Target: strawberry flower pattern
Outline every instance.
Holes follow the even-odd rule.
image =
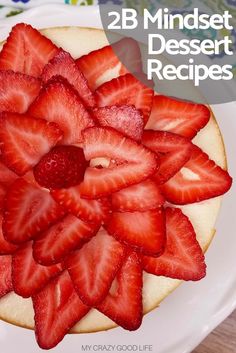
[[[54,348],[76,323],[94,307],[126,330],[137,330],[141,324],[143,313],[142,297],[143,271],[159,276],[195,281],[205,277],[206,267],[203,252],[197,240],[195,231],[189,219],[178,206],[202,201],[227,193],[232,183],[229,173],[216,165],[192,140],[209,122],[210,112],[206,106],[155,94],[126,69],[109,46],[74,60],[70,54],[59,48],[35,29],[25,24],[18,24],[13,29],[0,54],[0,205],[1,209],[0,256],[0,298],[13,291],[24,298],[32,298],[35,315],[35,327],[37,342],[42,349]],[[119,45],[128,50],[135,47],[134,53],[128,53],[134,72],[141,71],[141,57],[138,45],[131,39],[122,39]],[[119,66],[118,75],[109,81],[104,80],[105,73]],[[187,178],[183,172],[183,168],[196,175],[196,179]],[[11,49],[16,46],[20,49],[17,54]],[[45,313],[45,306],[51,308]]]

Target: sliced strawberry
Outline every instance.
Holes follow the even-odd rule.
[[[0,54],[0,70],[12,70],[16,72],[20,72],[26,74],[37,77],[41,74],[43,68],[53,56],[55,56],[58,50],[58,49],[52,42],[29,25],[22,23],[20,23],[14,26]]]
[[[165,243],[166,237],[164,211],[160,208],[156,210],[152,210],[144,212],[123,212],[125,213],[114,212],[109,219],[108,223],[106,225],[106,229],[108,233],[123,243],[146,255],[155,256],[159,256],[164,250]]]
[[[193,147],[192,143],[186,138],[169,132],[146,130],[143,135],[142,143],[151,150],[157,153],[160,159],[160,167],[157,173],[152,177],[157,184],[163,184],[176,174],[187,162],[190,158],[192,153]]]
[[[120,69],[120,75],[124,75],[127,73],[142,73],[143,69],[143,66],[141,52],[139,44],[139,42],[130,37],[124,37],[119,41],[112,44],[113,51],[115,52],[119,59],[122,63],[122,65]]]
[[[90,224],[84,222],[72,215],[67,215],[59,222],[52,226],[41,235],[40,238],[35,241],[33,246],[34,256],[37,262],[45,266],[51,265],[57,263],[62,262],[67,255],[74,250],[80,248],[87,242],[97,233],[99,226],[90,223]]]
[[[64,216],[64,211],[53,199],[48,192],[34,185],[29,183],[23,179],[19,178],[11,186],[8,191],[5,204],[3,228],[4,235],[7,240],[16,244],[19,244],[36,237],[39,233],[44,231],[52,224],[58,221],[62,217]]]
[[[7,191],[5,186],[4,188],[4,186],[0,184],[0,213],[3,209],[5,201],[6,193]]]
[[[33,305],[35,313],[35,330],[36,336],[39,346],[43,349],[51,349],[57,345],[75,324],[83,318],[88,312],[90,308],[84,305],[79,298],[74,288],[69,275],[66,270],[58,277],[51,282],[37,294],[33,296]]]
[[[109,127],[104,128],[95,127],[87,129],[83,132],[84,142],[84,151],[86,159],[89,160],[102,157],[110,159],[112,162],[110,168],[94,168],[90,167],[86,169],[84,181],[80,186],[80,189],[82,197],[91,198],[98,198],[134,184],[136,184],[154,174],[158,166],[158,161],[156,155],[141,145],[137,144],[135,141],[125,137],[119,132]]]
[[[40,158],[52,148],[62,137],[62,133],[57,124],[53,123],[49,123],[45,120],[41,119],[34,119],[27,114],[22,115],[15,113],[2,113],[0,117],[0,144],[3,162],[12,170],[19,175],[23,175],[39,162]]]
[[[61,142],[63,144],[77,144],[81,142],[81,132],[86,128],[94,125],[93,119],[92,119],[82,103],[81,99],[75,89],[63,78],[59,76],[55,76],[44,86],[36,100],[29,109],[29,113],[36,118],[42,118],[52,122],[56,122],[64,133],[64,137]]]
[[[52,266],[42,266],[34,260],[33,255],[32,242],[28,242],[16,251],[12,258],[12,278],[13,286],[15,293],[25,298],[30,297],[34,295],[47,285],[53,278],[63,271],[61,264],[56,265]]]
[[[2,229],[3,217],[1,213],[0,215],[0,256],[3,255],[9,255],[14,253],[18,248],[18,246],[8,242],[4,237]]]
[[[4,296],[13,290],[12,279],[12,256],[8,255],[4,256],[0,256],[0,298]]]
[[[143,312],[142,301],[142,288],[143,284],[142,279],[142,270],[139,259],[136,253],[131,253],[126,259],[114,282],[109,293],[103,302],[96,307],[96,308],[120,326],[128,330],[136,330],[141,326]]]
[[[150,180],[145,181],[127,188],[123,189],[112,195],[112,205],[113,209],[123,212],[124,211],[130,212],[139,211],[145,211],[158,208],[164,204],[165,200],[159,188],[156,183]]]
[[[33,170],[31,170],[25,174],[23,178],[26,181],[31,184],[35,185],[36,187],[40,187],[40,186],[36,181],[34,175]]]
[[[105,82],[108,77],[112,76],[111,78],[117,77],[124,74],[128,73],[127,67],[132,68],[132,72],[139,72],[142,70],[142,66],[140,49],[136,41],[130,38],[124,38],[111,46],[107,46],[100,49],[94,51],[88,54],[83,56],[77,60],[77,64],[79,68],[83,73],[88,81],[90,87],[93,91],[99,86]],[[121,64],[120,59],[122,62]]]
[[[99,125],[104,126],[108,126],[112,127],[126,136],[135,139],[133,140],[141,141],[144,128],[144,124],[142,115],[135,107],[129,106],[123,105],[125,106],[116,106],[97,108],[93,109],[93,117],[98,121]]]
[[[80,187],[76,186],[71,188],[51,191],[51,194],[56,201],[65,209],[69,212],[87,222],[91,222],[100,224],[108,218],[111,211],[111,205],[109,199],[105,198],[93,200],[83,199],[81,196]]]
[[[20,73],[16,73],[10,70],[8,71],[0,71],[0,112],[7,111],[11,112],[24,113],[26,112],[30,104],[34,101],[38,94],[41,87],[41,82],[36,78],[26,75]]]
[[[7,189],[18,177],[18,175],[17,175],[13,172],[0,160],[0,213],[4,206],[6,194],[7,193]],[[1,224],[1,220],[0,222]]]
[[[196,234],[192,225],[188,218],[184,215],[180,209],[174,208],[166,208],[166,221],[167,241],[164,253],[159,258],[146,257],[148,256],[143,257],[143,266],[144,270],[155,275],[168,277],[185,280],[197,281],[204,277],[206,273],[206,266],[204,260],[204,255],[200,246],[196,238]]]
[[[95,104],[95,99],[93,94],[89,88],[88,83],[84,76],[69,53],[62,50],[60,50],[56,56],[46,65],[43,71],[42,78],[45,83],[54,76],[59,75],[67,79],[70,84],[75,88],[83,100],[87,107],[93,107]]]
[[[0,184],[5,187],[7,187],[11,185],[18,177],[19,176],[12,171],[0,160]]]
[[[209,109],[205,105],[188,102],[179,100],[162,95],[154,96],[152,111],[150,117],[146,126],[147,129],[169,131],[192,139],[209,121],[211,113]]]
[[[106,296],[117,273],[122,264],[123,258],[124,260],[125,251],[124,247],[112,237],[108,235],[104,229],[101,229],[98,234],[94,237],[86,244],[81,249],[77,251],[68,258],[66,264],[75,288],[81,299],[84,303],[90,306],[98,305]]]
[[[148,87],[131,74],[126,74],[103,84],[97,89],[95,94],[98,107],[102,107],[116,105],[132,105],[142,112],[144,121],[145,125],[150,114],[152,107],[153,101],[153,97],[154,93],[152,89]]]
[[[232,179],[227,172],[215,164],[215,162],[209,159],[208,155],[202,151],[198,146],[194,146],[191,158],[179,172],[165,184],[162,187],[162,191],[165,197],[169,202],[182,205],[198,202],[215,197],[219,196],[227,192],[230,188],[232,184]]]

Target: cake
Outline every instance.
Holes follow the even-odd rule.
[[[47,57],[38,55],[42,38],[28,26],[21,24],[14,28],[0,56],[0,94],[1,126],[0,139],[2,154],[1,166],[8,178],[4,185],[0,171],[0,180],[5,198],[3,202],[3,237],[11,244],[6,256],[5,266],[11,266],[11,259],[13,256],[13,286],[9,283],[9,291],[0,299],[0,318],[15,325],[34,330],[34,308],[30,297],[33,296],[36,310],[36,333],[39,345],[43,348],[49,349],[56,345],[67,332],[65,328],[60,337],[47,338],[50,326],[42,328],[41,316],[45,316],[43,299],[46,295],[42,288],[32,295],[31,288],[25,288],[18,283],[31,283],[29,278],[19,278],[19,273],[24,272],[22,257],[27,256],[34,239],[33,234],[14,230],[13,220],[8,216],[19,211],[14,203],[21,187],[30,190],[40,186],[43,192],[51,190],[51,194],[61,208],[60,210],[52,208],[51,223],[59,222],[66,215],[65,206],[71,208],[61,191],[81,182],[80,176],[76,174],[76,181],[72,184],[65,185],[60,177],[44,178],[44,172],[48,166],[48,159],[67,154],[60,145],[73,145],[81,149],[83,138],[88,142],[88,148],[84,146],[86,159],[90,160],[90,167],[97,170],[109,167],[112,158],[96,158],[95,146],[104,141],[122,143],[124,136],[130,144],[126,150],[131,159],[140,152],[145,160],[144,164],[145,172],[153,180],[142,178],[138,166],[133,183],[127,185],[118,180],[119,188],[111,187],[113,213],[109,210],[107,204],[102,205],[109,219],[102,218],[102,225],[100,215],[88,215],[101,222],[94,229],[94,234],[101,238],[101,243],[109,234],[114,236],[113,258],[118,257],[120,249],[118,243],[129,247],[129,253],[118,258],[116,265],[121,271],[120,280],[125,282],[125,274],[121,270],[120,258],[127,273],[136,261],[140,261],[143,275],[139,280],[140,287],[143,277],[143,289],[142,298],[144,315],[156,308],[167,295],[177,288],[182,280],[198,280],[205,276],[205,267],[203,255],[200,250],[206,251],[215,233],[215,223],[221,206],[222,194],[230,189],[231,179],[227,172],[227,162],[223,139],[213,113],[206,106],[183,102],[160,95],[154,97],[147,93],[147,99],[154,101],[149,111],[129,102],[107,103],[117,76],[128,81],[137,79],[122,69],[120,62],[97,78],[96,85],[92,85],[87,76],[86,66],[89,62],[87,55],[94,51],[108,46],[107,38],[102,30],[74,27],[44,29],[41,33],[56,45],[51,47],[50,41],[42,44],[43,49],[47,47]],[[54,267],[49,276],[52,282],[68,269],[77,294],[73,294],[71,301],[75,303],[80,299],[85,304],[81,309],[79,322],[75,325],[70,323],[70,333],[91,333],[113,328],[120,323],[120,318],[111,321],[108,308],[101,304],[109,289],[113,294],[116,289],[116,279],[107,289],[104,295],[97,294],[100,301],[95,302],[95,296],[83,292],[85,280],[82,275],[78,280],[74,263],[87,254],[85,249],[83,254],[77,250],[64,255],[63,262],[51,261],[47,254],[48,248],[53,247],[53,243],[40,243],[42,236],[34,247],[34,255],[39,265]],[[66,52],[76,59],[78,67],[89,82],[80,93],[83,103],[78,109],[83,118],[82,136],[73,133],[78,125],[73,125],[73,129],[67,132],[67,124],[61,116],[58,126],[51,117],[45,125],[42,120],[48,120],[46,114],[60,115],[59,109],[64,109],[65,104],[57,99],[61,86],[69,88],[65,71],[66,62],[72,58]],[[193,262],[197,262],[196,271],[181,272],[179,280],[171,264],[166,271],[165,264],[159,262],[156,269],[155,260],[162,257],[165,250],[164,230],[165,218],[169,221],[169,233],[171,233],[171,221],[181,219],[184,224],[188,239],[192,239],[193,233],[197,236],[193,248]],[[8,139],[18,133],[14,128],[18,123],[28,125],[29,115],[38,120],[37,125],[26,133],[39,135],[38,140],[45,136],[46,140],[40,145],[40,161],[34,162],[35,151],[22,163],[13,159],[9,145],[15,142]],[[9,77],[14,74],[8,70],[19,71],[34,77],[26,80],[22,89],[28,94],[23,103],[4,95]],[[155,233],[152,239],[142,247],[140,240],[134,239],[132,234],[128,240],[123,238],[126,231],[129,236],[141,216],[146,223],[151,235],[152,217],[158,224],[159,234]],[[107,185],[88,184],[82,187],[85,199],[97,199],[107,194]],[[157,140],[170,145],[170,151],[175,152],[172,156],[182,167],[175,170],[175,163],[169,161],[166,169],[161,144],[154,146]],[[203,183],[193,192],[180,192],[178,187],[183,177],[189,183],[198,181]],[[154,202],[150,197],[136,199],[137,193],[142,192],[134,187],[143,181],[143,187],[157,197]],[[182,126],[175,121],[178,111],[183,114],[188,109],[187,117],[195,126]],[[27,66],[19,61],[22,51],[27,55],[24,45],[35,51],[27,62]],[[131,330],[138,328],[141,318],[138,314],[132,325],[123,320],[123,327]],[[154,163],[161,164],[162,172],[155,174],[152,170]],[[81,210],[75,209],[80,218],[92,221]],[[164,215],[158,211],[167,199],[168,205]],[[69,227],[76,216],[68,215],[65,225]],[[47,97],[54,95],[55,105],[48,105]],[[88,169],[88,162],[80,159],[80,168]],[[114,117],[122,122],[114,132]],[[121,191],[129,187],[133,205],[125,192]],[[92,242],[95,238],[85,238],[83,244]],[[33,60],[35,52],[39,57],[36,66]],[[136,146],[140,146],[141,137],[143,150],[135,150]],[[29,44],[32,35],[36,49]],[[38,82],[35,77],[43,77],[43,84]],[[158,161],[154,162],[154,154],[158,151]],[[96,119],[100,126],[94,126],[92,119]],[[68,286],[68,272],[63,285]],[[124,117],[131,116],[133,120],[127,122]],[[205,167],[206,171],[201,180],[200,174]],[[65,134],[61,137],[59,129],[64,129]],[[200,169],[193,169],[200,160]],[[96,90],[96,104],[92,92]],[[19,77],[15,79],[16,92]],[[49,281],[46,274],[44,287]],[[162,186],[157,190],[153,184]],[[42,229],[45,238],[47,229]],[[19,117],[14,114],[21,113],[21,122]],[[107,109],[107,105],[112,105],[112,109]],[[118,167],[122,168],[122,163],[118,162]],[[18,296],[13,290],[23,294]],[[85,245],[78,248],[87,249]],[[98,308],[89,310],[90,306]],[[150,255],[154,260],[149,262]],[[69,91],[65,88],[64,95]],[[58,188],[57,182],[62,183]],[[168,125],[164,122],[168,118]],[[200,189],[204,189],[204,196]],[[155,271],[156,275],[149,273]]]

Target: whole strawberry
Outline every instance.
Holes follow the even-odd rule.
[[[78,147],[74,146],[56,146],[48,153],[43,156],[39,163],[35,166],[34,171],[34,175],[36,180],[40,185],[49,189],[55,189],[68,188],[75,185],[79,184],[83,180],[85,171],[89,163],[86,160],[82,149]]]

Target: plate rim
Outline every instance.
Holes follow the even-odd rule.
[[[0,25],[0,41],[5,39],[12,26],[22,21],[29,23],[40,29],[58,26],[59,27],[70,26],[85,27],[84,23],[86,17],[86,22],[90,22],[86,27],[103,29],[98,5],[78,7],[74,7],[66,5],[51,4],[49,5],[42,5],[26,10],[22,13],[10,18],[2,19]],[[177,348],[174,352],[179,353],[189,353],[201,343],[212,331],[236,309],[236,277],[233,282],[234,292],[231,287],[231,293],[227,299],[227,304],[224,303],[224,307],[220,308],[215,313],[213,317],[209,318],[209,322],[199,327],[198,333],[194,332],[194,338],[191,342],[186,342],[181,351]],[[236,102],[223,104],[234,104],[236,108]],[[227,296],[229,289],[223,293]],[[214,106],[213,107],[213,111],[215,111]],[[70,18],[67,18],[69,14]]]

